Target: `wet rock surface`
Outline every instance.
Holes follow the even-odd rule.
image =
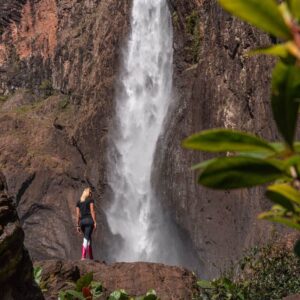
[[[182,268],[166,266],[161,264],[141,263],[118,263],[110,265],[94,261],[62,261],[52,260],[48,261],[35,262],[35,266],[41,266],[43,270],[42,275],[42,280],[43,284],[47,290],[44,295],[47,300],[57,299],[58,292],[68,288],[68,282],[77,280],[83,275],[89,272],[93,272],[93,279],[101,282],[104,288],[103,299],[107,299],[110,293],[118,289],[125,289],[128,294],[132,296],[144,295],[148,291],[154,287],[158,295],[161,300],[183,300],[192,299],[197,292],[195,288],[196,278],[192,273]]]
[[[33,277],[33,266],[27,251],[23,245],[24,237],[24,233],[20,225],[16,210],[11,197],[7,196],[7,188],[4,175],[0,172],[0,267],[0,299],[7,300],[18,300],[22,299],[27,300],[40,300],[44,299],[39,288],[35,283]]]

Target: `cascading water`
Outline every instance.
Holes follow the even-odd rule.
[[[151,174],[157,142],[162,131],[164,122],[172,97],[173,49],[173,35],[171,17],[166,0],[133,0],[131,23],[131,33],[124,58],[123,71],[120,78],[121,84],[120,93],[116,100],[116,112],[115,127],[111,133],[111,150],[108,158],[109,164],[109,174],[108,179],[113,195],[112,204],[106,213],[108,222],[112,232],[122,238],[122,242],[112,259],[118,261],[157,261],[175,264],[179,263],[177,257],[177,247],[175,239],[170,243],[172,235],[162,220],[166,219],[161,212],[151,185]],[[172,248],[172,255],[169,251],[164,258],[161,247]]]

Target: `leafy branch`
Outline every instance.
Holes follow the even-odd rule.
[[[248,54],[253,55],[259,54],[277,56],[278,61],[272,73],[271,106],[274,120],[282,138],[282,142],[274,143],[261,138],[249,133],[228,129],[218,129],[208,130],[192,135],[183,142],[183,146],[189,149],[215,153],[223,153],[223,156],[202,162],[192,168],[200,172],[198,179],[199,184],[214,189],[228,189],[247,188],[269,183],[265,196],[274,203],[272,209],[259,215],[259,218],[283,224],[289,227],[300,231],[300,148],[295,139],[299,110],[300,94],[300,0],[286,0],[279,4],[274,0],[218,0],[222,7],[232,14],[268,33],[278,38],[282,43],[265,48],[253,50]],[[300,240],[295,244],[295,251],[300,257]]]

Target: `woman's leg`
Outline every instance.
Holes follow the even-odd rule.
[[[85,259],[88,253],[90,259],[93,259],[92,249],[91,242],[91,238],[93,230],[94,224],[92,219],[90,218],[86,218],[81,221],[81,228],[84,235],[82,250],[82,259]]]
[[[82,224],[81,229],[84,235],[82,247],[82,253],[81,257],[82,261],[84,259],[86,259],[88,246],[88,241],[86,237],[87,226],[86,226]]]
[[[88,237],[88,246],[87,250],[89,257],[89,258],[93,260],[92,245],[92,239],[93,225],[90,225],[88,229],[87,235]]]

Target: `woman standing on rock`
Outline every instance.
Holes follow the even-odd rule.
[[[96,230],[96,218],[94,206],[94,200],[91,198],[92,192],[91,188],[87,187],[89,188],[85,188],[80,199],[77,203],[76,207],[77,225],[77,230],[80,234],[81,231],[84,235],[82,248],[82,253],[81,260],[86,259],[87,253],[90,259],[93,259],[92,248],[92,233],[95,228]]]

